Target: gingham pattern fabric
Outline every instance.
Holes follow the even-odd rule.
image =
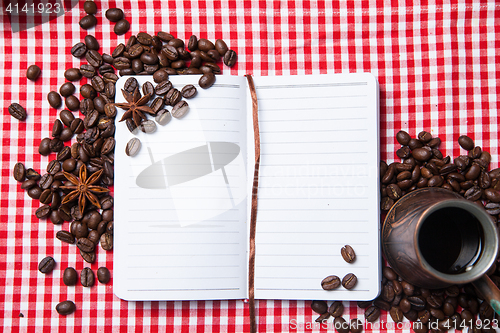
[[[410,1],[365,0],[361,1],[213,1],[209,0],[129,1],[98,1],[98,26],[85,32],[77,24],[84,14],[82,1],[62,17],[26,31],[12,34],[7,16],[2,13],[0,25],[0,101],[3,110],[0,132],[1,175],[0,208],[0,326],[6,332],[155,332],[244,332],[249,330],[248,305],[243,300],[176,302],[124,302],[113,295],[113,278],[108,285],[97,284],[91,288],[79,286],[67,287],[62,283],[61,274],[65,267],[74,266],[78,271],[88,266],[95,270],[102,265],[113,271],[113,255],[99,248],[96,262],[91,265],[84,262],[75,247],[55,239],[56,231],[69,228],[68,223],[56,226],[33,215],[40,203],[28,197],[11,175],[14,164],[19,161],[43,173],[52,156],[43,157],[38,154],[38,146],[42,138],[50,136],[51,125],[60,112],[48,106],[46,95],[65,82],[63,71],[71,67],[79,67],[83,61],[71,57],[70,48],[87,34],[95,35],[101,46],[100,52],[111,53],[117,44],[142,31],[153,33],[163,30],[185,40],[192,34],[213,40],[221,38],[238,53],[238,64],[230,70],[225,66],[223,75],[243,75],[249,73],[271,75],[355,72],[371,72],[378,78],[380,85],[380,126],[381,158],[390,162],[396,158],[395,134],[402,128],[414,136],[423,129],[442,138],[441,151],[455,157],[462,152],[455,140],[466,133],[492,155],[492,168],[498,167],[498,118],[500,67],[500,6],[493,1],[457,1],[433,3]],[[315,315],[310,308],[310,301],[256,301],[258,332],[318,332],[333,331],[333,326],[314,324]],[[113,34],[113,25],[104,16],[105,10],[112,7],[123,8],[132,28],[125,36]],[[408,324],[396,328],[387,314],[383,313],[378,324],[367,326],[365,331],[409,332]],[[6,108],[13,102],[18,102],[28,110],[28,119],[22,123],[9,115]],[[78,311],[67,317],[56,314],[55,304],[66,299],[74,300]],[[44,275],[37,271],[38,261],[49,254],[58,262],[52,274]],[[344,319],[363,318],[363,311],[353,303],[345,302]],[[34,83],[25,79],[25,71],[30,64],[38,64],[42,69],[42,76]]]

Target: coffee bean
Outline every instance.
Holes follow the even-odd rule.
[[[37,185],[37,184],[36,180],[33,179],[29,179],[24,181],[21,183],[21,189],[26,190],[32,188]]]
[[[27,70],[26,75],[27,78],[32,81],[36,81],[39,76],[40,76],[41,72],[41,70],[39,66],[35,65],[30,65]]]
[[[109,8],[105,13],[106,18],[110,21],[113,22],[117,22],[123,19],[124,15],[122,9],[116,8]]]
[[[215,43],[215,48],[220,55],[220,56],[224,56],[225,54],[228,50],[227,44],[222,40],[221,39],[217,39]]]
[[[201,88],[206,89],[210,87],[214,84],[216,79],[214,74],[210,73],[205,73],[199,80],[199,84]]]
[[[16,103],[12,103],[8,108],[8,110],[11,116],[18,120],[23,121],[26,119],[27,115],[27,113],[25,109],[20,104]]]
[[[80,71],[81,75],[87,78],[91,78],[97,74],[96,72],[96,68],[93,66],[89,64],[84,64],[80,66]]]
[[[82,42],[77,42],[72,48],[70,52],[74,57],[79,58],[83,57],[86,54],[87,50],[87,45]]]
[[[153,111],[155,114],[163,108],[164,104],[164,99],[160,97],[156,97],[153,101],[150,106]]]
[[[169,90],[165,96],[165,103],[168,105],[175,105],[181,101],[182,96],[180,92],[175,88],[173,88]]]
[[[474,147],[474,141],[469,137],[465,135],[463,135],[458,138],[458,142],[461,147],[465,150],[469,151],[473,149]]]
[[[331,275],[325,278],[321,281],[321,285],[324,290],[332,290],[338,288],[341,284],[340,278],[337,276],[335,275]]]
[[[52,272],[55,266],[55,261],[53,257],[47,256],[41,260],[38,266],[38,269],[41,273],[46,274]]]
[[[361,333],[363,329],[363,323],[360,319],[356,318],[352,318],[350,322],[350,329],[351,333]]]
[[[172,89],[172,83],[168,80],[158,83],[157,86],[155,88],[155,92],[156,94],[161,96],[167,94],[168,91]]]
[[[334,317],[340,317],[343,315],[344,309],[343,303],[340,301],[334,301],[330,306],[328,310],[329,314]]]
[[[114,27],[114,30],[115,34],[120,35],[122,35],[129,31],[130,25],[130,23],[125,19],[119,19],[121,20],[117,21]]]
[[[126,122],[125,120],[127,128],[132,134],[136,135],[138,132],[137,126],[133,120],[134,119],[128,118],[127,117]]]
[[[99,267],[97,271],[97,277],[99,282],[103,284],[107,284],[109,282],[110,278],[110,274],[109,270],[105,267]]]
[[[390,310],[390,315],[393,321],[397,323],[402,322],[404,318],[403,313],[401,309],[397,307],[392,307]]]
[[[311,309],[318,314],[323,314],[327,312],[328,310],[328,306],[326,302],[324,301],[319,300],[315,300],[311,302]]]
[[[47,172],[51,174],[51,175],[55,175],[57,173],[61,170],[61,166],[59,161],[57,160],[51,160],[48,164],[46,168]]]
[[[132,78],[129,78],[125,81],[123,89],[128,92],[131,93],[133,93],[139,86],[138,82],[134,77],[130,77]]]
[[[58,211],[54,210],[52,210],[50,215],[49,217],[51,221],[54,225],[58,225],[63,223],[65,221],[59,216]]]
[[[181,118],[188,112],[189,108],[189,106],[187,102],[185,101],[181,101],[174,105],[174,106],[172,110],[171,111],[172,116],[175,118]]]
[[[75,92],[75,87],[73,83],[71,82],[67,82],[63,84],[62,84],[59,90],[60,95],[64,97],[67,97],[71,95]]]
[[[45,173],[41,178],[39,182],[39,186],[43,189],[41,190],[45,190],[49,188],[53,181],[53,176],[49,173]]]
[[[350,290],[350,289],[354,288],[357,283],[357,276],[352,273],[348,273],[347,276],[346,274],[342,280],[342,286],[345,288]]]
[[[97,245],[99,242],[101,236],[99,232],[96,230],[90,230],[88,235],[87,238],[95,244],[93,245]]]
[[[73,267],[68,267],[64,270],[63,275],[63,283],[67,286],[71,286],[75,285],[78,279],[78,275],[76,271]]]
[[[81,256],[86,262],[91,263],[95,262],[96,256],[95,252],[85,252],[81,250],[80,249],[80,254]]]
[[[341,248],[341,254],[343,258],[347,263],[351,263],[355,261],[356,257],[355,253],[353,249],[350,245],[345,245],[345,246]]]
[[[141,143],[139,139],[137,138],[133,138],[127,143],[126,147],[126,151],[125,151],[128,156],[133,156],[137,155],[141,147]]]
[[[23,163],[19,162],[17,163],[16,163],[13,170],[13,174],[14,178],[16,181],[21,182],[25,180],[26,170],[26,169]]]
[[[95,277],[94,273],[91,268],[87,267],[86,267],[81,271],[80,276],[80,281],[83,287],[91,287],[94,285]]]
[[[95,72],[95,68],[97,68],[101,66],[102,64],[102,57],[98,51],[94,50],[88,50],[85,56],[87,61],[90,65],[94,67],[94,74]]]
[[[365,319],[366,321],[371,322],[375,322],[380,316],[380,309],[374,306],[369,306],[371,307],[366,308],[364,313]]]
[[[412,309],[419,311],[424,309],[426,304],[425,299],[421,296],[410,296],[407,298],[411,305]]]
[[[36,210],[35,215],[36,217],[40,219],[47,218],[51,212],[51,209],[49,205],[45,204],[44,204]],[[50,193],[50,190],[49,191]]]
[[[84,39],[85,43],[86,46],[88,50],[95,50],[95,51],[99,50],[100,46],[99,43],[95,37],[91,35],[86,35]]]
[[[169,42],[171,40],[175,38],[174,36],[169,33],[161,31],[159,31],[158,33],[157,31],[157,35],[161,41],[165,42]]]
[[[233,50],[228,50],[225,54],[223,60],[224,64],[229,67],[230,67],[234,66],[237,60],[237,55],[235,51]]]
[[[113,249],[113,235],[109,234],[110,233],[106,233],[102,235],[101,234],[100,241],[101,246],[104,250],[108,251]]]
[[[94,1],[90,0],[86,0],[84,3],[83,7],[85,12],[88,14],[96,14],[97,12],[97,7]]]
[[[80,87],[80,93],[84,98],[92,100],[96,97],[97,97],[97,93],[95,89],[89,84],[85,84]],[[91,108],[94,109],[94,107],[93,102]]]
[[[63,230],[61,230],[56,233],[56,238],[62,241],[70,244],[74,244],[75,242],[75,238],[70,232]]]
[[[79,249],[85,252],[90,252],[94,250],[94,243],[87,238],[78,238],[76,244]]]
[[[87,30],[93,27],[97,24],[97,20],[95,17],[95,16],[89,14],[89,15],[84,16],[79,22],[80,27],[83,29]]]
[[[197,90],[195,86],[190,84],[185,86],[184,86],[181,91],[182,98],[183,97],[187,99],[193,98],[197,94]]]
[[[325,320],[328,320],[330,316],[331,315],[328,312],[321,315],[317,318],[316,317],[315,322],[322,323],[327,321]]]
[[[42,192],[42,190],[39,186],[35,186],[31,188],[30,188],[27,193],[32,199],[39,199]]]
[[[80,80],[82,76],[79,68],[71,68],[67,70],[66,70],[64,74],[65,78],[70,81],[76,81]]]
[[[165,125],[171,120],[172,116],[170,112],[168,110],[164,109],[158,112],[155,118],[155,120],[158,124],[163,125]]]
[[[56,311],[61,315],[69,315],[75,312],[76,311],[76,307],[75,303],[69,300],[67,300],[62,302],[61,302],[56,305]]]

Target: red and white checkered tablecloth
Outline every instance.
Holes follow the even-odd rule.
[[[115,1],[98,1],[98,26],[88,31],[82,30],[77,23],[84,14],[82,1],[63,16],[25,31],[13,33],[5,13],[0,16],[0,102],[3,111],[0,132],[1,186],[0,197],[0,326],[6,332],[151,332],[245,332],[249,330],[248,305],[243,300],[175,302],[125,302],[113,295],[113,283],[85,288],[80,285],[68,287],[62,283],[61,274],[65,267],[72,266],[79,271],[88,265],[95,270],[102,265],[113,271],[112,253],[98,249],[96,263],[88,264],[81,259],[77,248],[55,239],[56,231],[68,228],[68,224],[56,225],[33,216],[40,203],[28,197],[11,175],[16,161],[43,172],[50,158],[38,155],[38,146],[42,138],[50,136],[51,125],[60,112],[50,107],[45,96],[65,82],[62,72],[71,67],[78,67],[84,62],[71,56],[70,49],[88,33],[95,35],[101,45],[101,52],[111,53],[116,45],[127,40],[130,35],[143,31],[153,33],[163,30],[185,40],[192,34],[214,40],[221,37],[238,55],[237,65],[229,71],[226,66],[223,75],[243,75],[249,73],[271,75],[354,72],[371,72],[378,78],[380,85],[380,114],[381,158],[390,161],[395,159],[396,142],[393,136],[402,128],[414,136],[423,129],[442,139],[442,153],[457,157],[461,152],[456,140],[460,135],[467,134],[492,155],[491,169],[499,166],[498,133],[500,122],[498,114],[500,84],[500,4],[490,1],[441,1],[437,3],[377,0],[349,1],[253,1],[247,0],[139,1],[120,0]],[[258,332],[318,332],[333,331],[333,326],[314,324],[315,315],[307,301],[268,301],[256,301]],[[105,10],[112,7],[123,8],[132,28],[125,36],[115,36],[112,24],[104,16]],[[56,314],[55,304],[66,299],[74,300],[78,311],[67,317]],[[26,107],[29,115],[26,121],[20,122],[9,115],[7,108],[14,101]],[[57,265],[52,274],[44,275],[37,271],[38,261],[48,255],[55,257]],[[363,318],[363,311],[353,303],[345,302],[344,318]],[[28,81],[24,73],[31,63],[42,67],[42,76],[35,82]],[[366,331],[410,332],[408,326],[402,329],[382,325],[367,327]],[[379,320],[393,323],[385,312]]]

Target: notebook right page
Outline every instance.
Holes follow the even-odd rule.
[[[379,200],[379,120],[378,83],[372,74],[336,74],[280,77],[256,77],[255,82],[259,108],[259,121],[261,141],[261,158],[259,182],[256,248],[255,297],[259,299],[281,299],[366,300],[375,298],[379,292],[380,279]],[[329,275],[335,275],[342,279],[348,272],[357,275],[357,285],[352,289],[348,290],[341,286],[333,291],[324,291],[320,282]],[[353,263],[348,263],[341,257],[341,248],[348,244],[353,248],[357,257]]]

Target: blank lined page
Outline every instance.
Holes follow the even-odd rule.
[[[379,162],[378,111],[378,84],[371,74],[340,74],[287,77],[255,77],[259,107],[259,120],[261,140],[261,163],[260,168],[257,223],[255,293],[257,299],[310,299],[359,300],[375,298],[379,291],[380,271],[378,166]],[[347,273],[354,273],[358,279],[357,285],[351,291],[341,287],[332,292],[321,289],[321,280],[330,275],[337,275],[342,279]],[[358,256],[354,263],[348,264],[341,258],[341,248],[347,244],[351,245]]]
[[[172,118],[167,125],[157,125],[157,131],[151,135],[139,132],[135,135],[129,132],[124,122],[116,123],[115,176],[115,203],[114,292],[118,297],[128,300],[188,300],[246,298],[246,270],[247,266],[246,253],[247,238],[246,229],[246,154],[245,79],[240,77],[229,77],[205,91],[197,85],[199,76],[170,77],[174,87],[181,90],[188,82],[198,87],[198,96],[186,101],[190,104],[190,111],[181,119]],[[141,140],[142,146],[138,155],[130,157],[125,154],[125,148],[128,141],[135,137]],[[117,102],[125,102],[121,92],[126,76],[117,83]],[[152,77],[136,77],[141,85],[147,81],[153,82]],[[117,119],[125,112],[119,109]]]

